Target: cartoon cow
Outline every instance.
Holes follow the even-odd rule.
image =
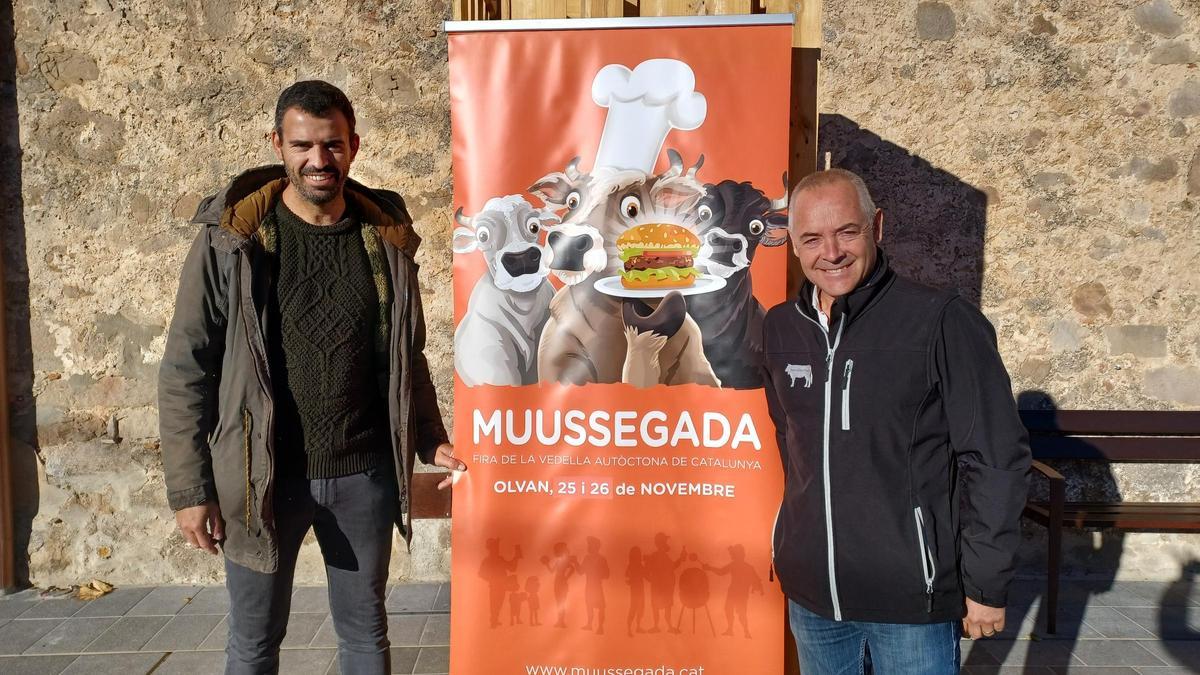
[[[762,324],[766,311],[753,295],[750,268],[758,245],[772,247],[781,245],[787,241],[786,195],[773,201],[748,182],[724,181],[706,186],[706,194],[697,207],[700,234],[703,244],[698,262],[708,273],[726,279],[726,287],[712,293],[689,296],[686,300],[688,313],[698,322],[703,336],[704,351],[724,387],[739,389],[762,387],[761,369],[763,361]]]
[[[593,287],[598,278],[615,275],[622,266],[614,241],[627,229],[641,223],[668,222],[689,225],[694,221],[695,206],[705,192],[695,177],[695,168],[685,174],[679,154],[669,150],[672,165],[661,175],[602,167],[589,174],[578,173],[576,158],[565,171],[548,174],[530,187],[530,192],[539,196],[549,208],[562,211],[562,225],[556,227],[549,244],[553,251],[552,272],[567,284],[554,297],[539,348],[539,380],[575,384],[625,382],[639,386],[692,383],[721,386],[703,352],[699,327],[686,313],[686,306],[678,292],[670,294],[660,302],[623,301],[602,293]]]
[[[534,207],[520,195],[489,199],[481,211],[472,217],[464,216],[461,209],[454,215],[458,224],[453,233],[453,250],[457,255],[481,251],[487,264],[487,273],[475,284],[465,314],[455,331],[455,369],[467,386],[487,384],[516,386],[538,382],[538,341],[549,314],[549,307],[555,291],[548,281],[550,250],[538,243],[541,230],[559,221],[552,212]]]

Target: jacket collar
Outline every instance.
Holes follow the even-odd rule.
[[[829,319],[831,329],[842,317],[850,324],[871,307],[882,295],[895,279],[895,273],[891,270],[886,254],[882,248],[878,248],[876,263],[870,275],[852,291],[834,301]],[[814,286],[811,281],[804,281],[797,304],[800,311],[813,320],[817,320],[816,310],[812,307],[812,301]]]
[[[202,200],[191,222],[218,227],[238,240],[252,239],[257,234],[263,221],[288,184],[286,173],[282,165],[268,165],[249,170],[237,176],[221,191]],[[363,221],[375,226],[381,238],[413,258],[420,243],[420,237],[416,234],[402,197],[395,192],[368,188],[349,178],[344,186],[347,200],[353,203]]]

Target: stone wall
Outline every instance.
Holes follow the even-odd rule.
[[[955,288],[979,301],[993,323],[1021,405],[1031,409],[1200,409],[1200,151],[1200,5],[1187,1],[995,0],[857,2],[826,0],[820,98],[822,151],[829,151],[834,164],[862,171],[885,212],[885,244],[898,268],[929,283]],[[1200,536],[1186,535],[1087,533],[1067,541],[1067,572],[1091,575],[1175,579],[1183,562],[1200,558]],[[1068,466],[1069,498],[1200,501],[1200,466],[1125,466],[1113,468]],[[1026,573],[1040,573],[1044,564],[1044,530],[1031,525],[1022,557]]]
[[[449,13],[448,2],[239,2],[235,0],[14,0],[15,40],[0,31],[0,184],[21,186],[2,195],[10,372],[20,516],[29,533],[30,575],[34,583],[63,585],[98,576],[118,583],[211,582],[221,578],[217,560],[183,548],[165,503],[157,441],[154,380],[182,259],[196,228],[186,222],[200,199],[241,168],[274,161],[265,137],[277,91],[296,79],[318,77],[342,86],[356,105],[363,142],[354,177],[404,193],[426,243],[419,254],[434,377],[449,419],[451,313],[448,208],[451,198],[446,46],[440,23]],[[995,323],[1015,387],[1027,406],[1162,409],[1200,408],[1200,287],[1195,198],[1200,192],[1200,71],[1200,8],[1185,0],[1095,3],[1087,0],[922,2],[825,0],[821,146],[835,163],[863,171],[887,211],[889,252],[900,268],[926,281],[955,287],[980,302]],[[1072,543],[1073,570],[1095,573],[1117,550],[1123,575],[1174,579],[1181,560],[1200,557],[1195,537],[1108,534],[1097,547],[1089,536]],[[1119,490],[1125,498],[1200,499],[1200,468],[1131,467],[1077,482],[1076,490]],[[418,531],[411,558],[398,544],[393,574],[410,578],[444,577],[449,566],[446,524],[424,523]],[[318,582],[323,576],[311,541],[297,579]],[[1032,529],[1024,559],[1038,565],[1037,530]],[[119,419],[119,443],[108,437],[111,419]]]

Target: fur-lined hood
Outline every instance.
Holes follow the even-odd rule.
[[[283,165],[269,165],[249,170],[237,176],[221,191],[202,200],[192,220],[193,223],[219,227],[241,239],[253,237],[257,232],[263,220],[289,183]],[[350,178],[345,184],[346,199],[353,203],[364,221],[375,226],[381,238],[413,258],[421,241],[412,226],[412,220],[400,195],[391,191],[369,189]]]

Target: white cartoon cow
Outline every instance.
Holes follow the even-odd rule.
[[[456,254],[468,254],[479,249],[487,264],[487,272],[476,284],[469,299],[466,313],[455,330],[455,369],[467,386],[488,384],[514,386],[536,383],[538,341],[549,314],[549,307],[554,291],[547,279],[551,254],[550,248],[538,243],[543,228],[559,221],[551,211],[535,208],[519,194],[489,199],[480,212],[471,217],[464,216],[461,209],[454,215],[458,224],[453,233],[453,249]]]

